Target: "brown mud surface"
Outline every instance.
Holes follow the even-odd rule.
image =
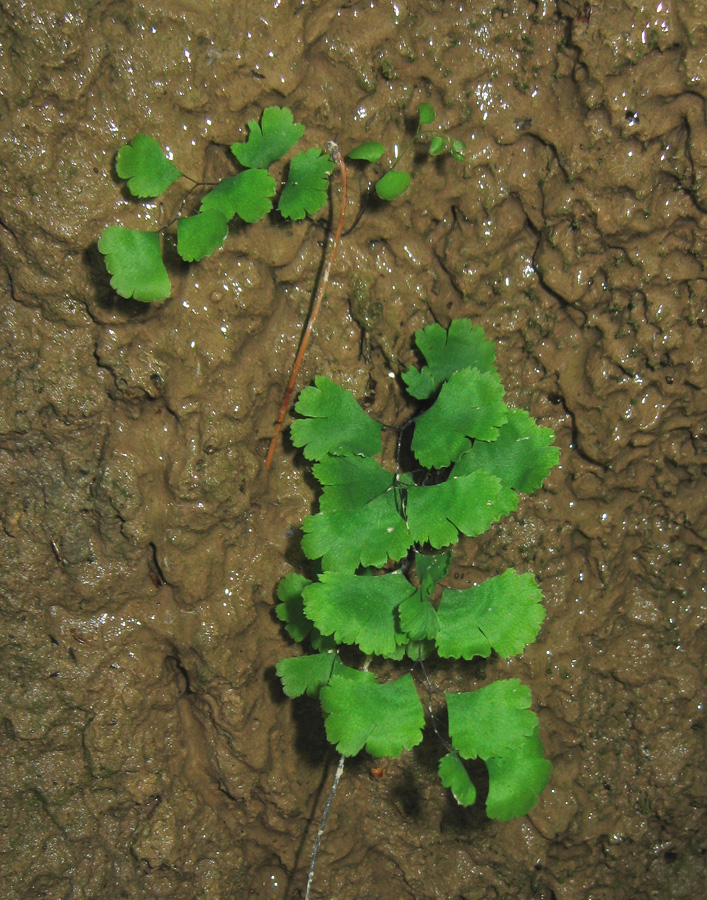
[[[516,675],[531,685],[554,775],[537,808],[508,825],[457,809],[435,777],[435,747],[384,763],[385,778],[372,778],[365,757],[347,765],[320,854],[313,895],[341,900],[388,898],[419,900],[655,900],[699,897],[707,876],[706,772],[704,719],[707,408],[707,123],[707,6],[702,2],[389,2],[96,2],[61,0],[39,5],[0,3],[0,342],[0,564],[0,892],[5,900],[297,898],[304,887],[311,845],[337,756],[325,745],[318,709],[285,700],[272,670],[279,658],[296,652],[272,615],[276,581],[298,565],[297,528],[316,496],[302,459],[285,444],[267,478],[262,462],[322,257],[327,211],[297,226],[268,221],[232,232],[223,250],[192,268],[173,267],[173,298],[154,308],[113,295],[95,242],[107,224],[164,223],[179,200],[176,186],[162,205],[128,199],[114,177],[114,153],[140,130],[155,136],[194,179],[229,174],[228,147],[267,104],[287,105],[307,128],[303,145],[320,147],[335,138],[345,152],[365,139],[404,144],[419,102],[433,102],[441,125],[467,145],[466,161],[416,162],[412,189],[393,205],[370,208],[344,242],[299,386],[322,372],[351,388],[373,413],[389,421],[402,412],[400,387],[391,374],[415,360],[411,335],[423,324],[468,315],[498,344],[498,366],[511,401],[555,429],[563,459],[542,490],[486,536],[456,554],[455,573],[467,581],[513,566],[538,574],[549,615],[538,640],[519,660],[489,660],[482,676]],[[368,182],[354,169],[349,226]],[[444,674],[471,686],[468,666]]]

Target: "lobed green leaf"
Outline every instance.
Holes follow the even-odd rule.
[[[395,476],[370,457],[352,456],[343,456],[339,457],[326,455],[321,461],[313,466],[312,470],[315,477],[324,488],[319,503],[320,511],[327,513],[365,506],[373,500],[391,489],[395,480]]]
[[[374,757],[397,757],[406,749],[410,749],[421,742],[425,716],[410,673],[392,682],[380,685],[371,672],[358,672],[355,677],[347,678],[336,676],[320,691],[320,701],[324,712],[327,738],[343,756],[354,756],[364,748]]]
[[[461,456],[454,468],[454,473],[462,475],[481,470],[494,474],[505,484],[520,492],[531,493],[540,488],[550,471],[559,461],[559,449],[552,445],[555,435],[550,428],[539,426],[526,411],[508,408],[507,420],[500,428],[496,439],[492,442],[476,441],[470,451]]]
[[[112,276],[110,283],[112,288],[121,296],[128,299],[132,298],[142,302],[160,301],[166,299],[171,294],[171,287],[168,275],[162,259],[159,234],[154,232],[144,232],[119,226],[109,226],[104,230],[98,243],[98,249],[104,256],[107,270]]]
[[[473,325],[469,319],[458,319],[452,321],[447,331],[436,323],[418,331],[415,337],[417,346],[427,363],[421,370],[411,367],[402,373],[402,378],[406,385],[408,393],[414,398],[423,400],[430,398],[448,378],[457,371],[468,368],[476,368],[483,372],[495,372],[495,348],[492,342],[487,340],[481,328]]]
[[[335,648],[335,642],[331,637],[323,636],[306,615],[304,611],[304,601],[302,595],[304,588],[312,582],[308,579],[295,573],[290,573],[279,582],[277,589],[277,595],[280,602],[276,605],[275,610],[277,616],[285,625],[285,630],[295,641],[302,642],[307,638],[315,651],[328,651]]]
[[[536,638],[546,614],[541,604],[542,594],[532,573],[518,574],[512,568],[499,575],[488,579],[475,587],[463,590],[444,589],[438,610],[439,631],[436,637],[437,651],[441,657],[470,660],[475,656],[488,657],[493,650],[503,657],[510,657],[520,653]]]
[[[294,123],[293,115],[289,109],[272,106],[265,109],[262,114],[260,124],[256,121],[248,121],[249,135],[247,141],[233,143],[230,149],[239,162],[246,168],[266,169],[285,154],[300,139],[305,129],[304,125]]]
[[[302,549],[310,559],[322,558],[322,568],[354,572],[359,565],[381,567],[387,563],[388,557],[398,559],[405,555],[410,545],[410,538],[394,492],[390,491],[393,476],[369,458],[343,457],[339,466],[335,461],[340,459],[328,457],[320,465],[316,476],[330,482],[349,470],[356,480],[347,485],[327,483],[320,499],[321,512],[303,521]]]
[[[290,431],[293,444],[303,449],[306,459],[320,460],[325,454],[339,455],[354,454],[373,456],[381,452],[381,425],[368,416],[360,407],[351,393],[324,376],[315,377],[315,385],[305,388],[301,393],[295,407],[296,412],[302,417],[292,423]]]
[[[422,599],[419,589],[399,605],[399,613],[400,627],[411,641],[419,641],[436,638],[439,627],[437,613],[434,607],[427,599]]]
[[[486,803],[487,814],[490,818],[502,821],[507,821],[524,815],[535,806],[541,793],[549,782],[553,764],[544,758],[542,745],[536,731],[532,734],[517,748],[512,756],[502,757],[493,757],[486,760],[489,777],[489,791]]]
[[[436,549],[456,543],[459,531],[470,538],[484,533],[493,523],[516,508],[518,501],[517,493],[501,484],[499,479],[480,470],[467,476],[451,477],[441,484],[409,487],[407,493],[407,522],[412,542],[420,544],[429,543]]]
[[[333,170],[334,164],[330,157],[314,147],[294,157],[290,163],[287,182],[284,187],[277,207],[285,219],[302,220],[307,214],[313,215],[327,202],[328,177]]]
[[[470,439],[496,441],[500,427],[507,421],[507,405],[502,401],[504,389],[496,372],[482,372],[474,367],[454,372],[442,386],[433,405],[416,419],[411,447],[418,461],[427,468],[439,469],[448,466],[472,446]]]
[[[305,587],[311,584],[310,580],[296,573],[288,573],[278,584],[276,593],[280,602],[276,605],[275,610],[277,616],[285,625],[285,629],[292,639],[298,642],[303,642],[312,630],[313,624],[304,613],[304,605],[302,594]]]
[[[449,720],[449,732],[453,746],[463,759],[474,759],[478,756],[485,760],[495,757],[507,757],[516,755],[524,746],[528,738],[536,733],[538,726],[537,715],[529,709],[531,702],[531,693],[529,688],[514,678],[495,682],[474,691],[459,694],[447,693],[446,698]]]
[[[236,215],[246,223],[254,223],[271,211],[273,205],[271,199],[277,190],[275,180],[267,171],[260,169],[247,169],[235,176],[224,179],[211,191],[203,197],[200,206],[202,212],[216,210],[223,214],[228,222]]]
[[[179,169],[168,159],[159,143],[152,137],[142,134],[137,134],[130,143],[121,147],[116,156],[116,171],[119,177],[128,181],[128,189],[132,195],[141,198],[157,197],[182,175]]]
[[[317,697],[322,687],[327,684],[333,675],[341,674],[341,670],[345,668],[337,653],[330,651],[312,655],[281,659],[276,666],[276,673],[281,681],[284,693],[291,698],[296,698],[306,694],[312,697]]]
[[[306,556],[311,559],[321,559],[324,570],[355,571],[360,565],[380,568],[386,565],[389,559],[395,561],[404,557],[413,542],[405,522],[398,509],[396,498],[392,491],[374,498],[363,506],[337,510],[333,512],[320,512],[304,520],[302,527],[304,533],[301,546]]]
[[[326,571],[319,576],[319,580],[307,586],[303,592],[304,608],[307,615],[323,635],[332,635],[337,642],[356,645],[366,654],[375,654],[386,657],[398,657],[397,647],[405,641],[397,627],[395,611],[403,601],[414,593],[415,589],[399,571],[382,575],[357,575],[336,571]]]
[[[187,262],[197,261],[210,255],[222,246],[228,233],[228,225],[227,220],[223,213],[216,209],[211,209],[192,216],[179,219],[177,223],[177,251],[181,258]]]

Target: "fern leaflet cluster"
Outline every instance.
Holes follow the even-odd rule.
[[[364,750],[376,757],[395,757],[421,743],[426,717],[410,671],[382,684],[373,673],[346,665],[340,651],[347,644],[366,656],[407,662],[408,669],[431,654],[450,659],[517,655],[535,640],[545,616],[541,592],[532,574],[508,570],[464,591],[441,586],[451,565],[451,547],[462,537],[477,537],[518,506],[519,494],[536,491],[559,458],[552,430],[538,426],[526,412],[508,407],[495,365],[494,347],[469,320],[460,319],[445,330],[433,324],[415,336],[426,365],[401,373],[409,395],[426,406],[408,425],[414,429],[410,446],[415,461],[414,472],[389,471],[380,464],[382,425],[370,418],[347,391],[321,375],[301,394],[295,408],[300,417],[291,426],[292,441],[314,463],[312,471],[321,487],[319,510],[302,523],[302,551],[321,568],[313,579],[293,572],[279,583],[277,613],[294,641],[309,641],[313,654],[281,660],[276,668],[287,696],[319,696],[329,741],[346,757]],[[506,679],[466,693],[446,693],[449,740],[438,775],[462,806],[474,803],[477,794],[462,760],[483,759],[489,772],[488,816],[505,821],[528,812],[549,780],[551,765],[544,757],[529,688],[516,679]]]

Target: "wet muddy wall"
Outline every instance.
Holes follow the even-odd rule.
[[[347,766],[322,848],[313,896],[428,900],[586,900],[695,898],[707,875],[704,734],[706,461],[707,7],[701,2],[338,2],[49,2],[40,7],[12,0],[0,4],[0,479],[0,837],[5,898],[295,898],[304,886],[311,844],[336,758],[324,742],[317,708],[286,701],[273,674],[275,661],[295,651],[272,614],[277,579],[298,566],[297,527],[315,499],[303,461],[286,442],[266,477],[263,458],[322,257],[328,211],[295,226],[271,219],[232,232],[223,250],[192,268],[172,264],[173,297],[153,307],[114,296],[95,242],[109,223],[157,228],[173,215],[179,196],[141,205],[130,200],[113,174],[116,150],[139,131],[153,135],[194,179],[214,180],[232,171],[227,148],[266,105],[288,105],[306,128],[307,147],[337,140],[344,151],[367,139],[403,146],[421,101],[435,105],[438,125],[467,144],[465,160],[415,161],[413,188],[393,205],[371,205],[345,241],[300,383],[322,372],[348,386],[373,414],[392,420],[404,410],[396,374],[415,359],[411,338],[420,325],[468,315],[494,340],[509,399],[555,429],[563,460],[543,490],[456,560],[456,575],[471,582],[511,566],[538,574],[549,614],[538,642],[516,661],[491,660],[474,675],[516,675],[531,685],[554,775],[536,810],[507,825],[457,810],[436,779],[434,753],[424,749],[384,764],[385,778],[372,779],[366,758]],[[347,225],[352,227],[369,182],[354,168]],[[468,685],[469,671],[451,668],[443,676]]]

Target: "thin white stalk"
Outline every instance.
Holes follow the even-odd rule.
[[[335,794],[343,772],[346,757],[342,754],[339,758],[337,767],[327,801],[316,837],[314,842],[306,889],[304,900],[309,900],[318,852],[332,805]]]

